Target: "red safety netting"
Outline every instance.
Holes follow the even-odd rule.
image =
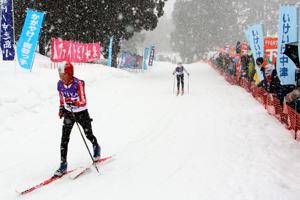
[[[218,73],[224,77],[226,81],[230,83],[232,85],[238,85],[242,87],[248,92],[250,92],[255,99],[260,103],[262,104],[269,114],[277,118],[286,128],[290,130],[294,138],[298,141],[300,141],[300,114],[295,111],[295,109],[287,105],[287,112],[283,112],[283,106],[278,98],[273,94],[268,93],[266,90],[257,87],[254,82],[250,82],[245,78],[240,78],[239,80],[235,77],[237,76],[230,75],[224,72],[224,70],[221,70],[213,65],[212,63],[209,63]]]

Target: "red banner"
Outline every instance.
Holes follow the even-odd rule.
[[[264,40],[265,57],[266,62],[268,60],[273,64],[275,64],[276,63],[278,47],[277,48],[278,42],[278,38],[276,37],[265,37]]]
[[[80,63],[96,61],[96,60],[100,60],[100,43],[81,43],[69,41],[64,41],[60,39],[52,39],[51,44],[51,61],[56,62],[60,62],[67,61]]]

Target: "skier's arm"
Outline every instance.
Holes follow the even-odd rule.
[[[175,75],[176,71],[176,68],[175,68],[172,74]]]
[[[63,97],[60,91],[59,94],[60,103],[58,115],[60,119],[63,117],[65,112],[64,107],[64,102]]]
[[[60,91],[59,94],[60,106],[64,106],[64,100],[62,95]]]
[[[74,105],[80,107],[86,106],[86,97],[85,93],[84,82],[82,81],[78,81],[78,89],[79,101],[74,102]]]
[[[184,72],[189,76],[189,72],[184,68],[183,67]]]

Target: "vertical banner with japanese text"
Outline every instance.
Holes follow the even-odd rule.
[[[1,10],[1,43],[2,57],[3,61],[14,60],[15,56],[14,41],[14,36],[13,17],[13,9],[12,0],[4,0],[2,1]]]
[[[150,66],[154,65],[153,64],[155,53],[155,45],[152,45],[151,48],[149,57],[149,61],[148,65]]]
[[[146,70],[147,70],[147,60],[149,52],[149,48],[145,48],[144,51],[143,61],[144,65],[143,63],[143,69]]]
[[[44,17],[44,12],[40,12],[33,10],[29,9],[28,8],[26,17],[22,31],[17,45],[17,49],[18,61],[21,67],[26,69],[30,69],[31,70],[34,58],[35,51],[37,46]]]
[[[246,36],[255,60],[260,57],[264,57],[264,32],[263,25],[261,24],[256,24],[248,27],[248,28],[246,31]],[[256,64],[255,62],[255,66],[258,77],[260,81],[264,79],[262,73]]]
[[[111,67],[112,67],[112,52],[113,48],[112,50],[113,46],[113,37],[114,36],[110,37],[109,45],[109,49],[108,62],[108,66]]]
[[[278,53],[276,65],[277,66],[276,70],[282,85],[295,85],[295,74],[296,66],[292,60],[287,56],[284,54],[285,46],[286,43],[295,42],[298,40],[298,8],[294,5],[280,5],[279,19],[278,42]]]

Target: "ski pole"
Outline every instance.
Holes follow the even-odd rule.
[[[175,93],[175,75],[172,76],[174,76],[173,81],[173,96]]]
[[[82,138],[84,142],[89,154],[91,159],[92,159],[94,166],[98,173],[99,173],[99,171],[92,156],[87,144],[85,139],[83,135],[80,127],[76,119],[76,117],[73,111],[71,106],[69,106],[71,110],[72,115],[74,118],[76,124],[78,128]]]
[[[188,76],[188,96],[189,94],[189,74]]]

